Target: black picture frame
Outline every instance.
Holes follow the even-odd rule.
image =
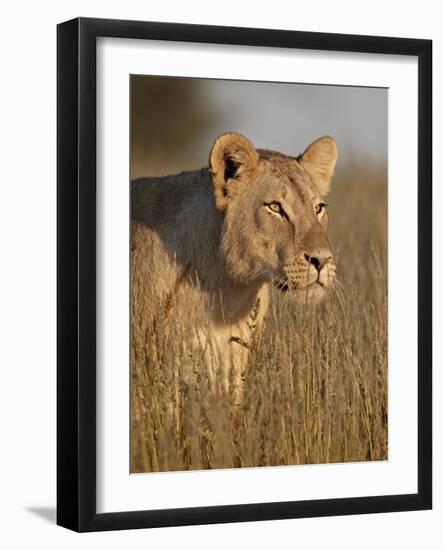
[[[432,42],[428,40],[319,33],[116,20],[79,18],[59,24],[57,34],[57,183],[57,272],[57,523],[76,532],[249,521],[431,509],[432,505],[432,196]],[[414,494],[234,505],[112,513],[96,513],[96,252],[96,41],[97,37],[109,37],[303,49],[416,56],[418,60],[418,412],[418,492]]]

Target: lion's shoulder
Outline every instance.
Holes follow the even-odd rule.
[[[187,210],[193,211],[188,206],[193,203],[197,204],[203,201],[210,202],[212,191],[210,175],[208,169],[201,170],[182,172],[177,174],[159,177],[138,178],[131,182],[131,219],[152,227],[166,223],[173,228],[175,219],[180,216]]]

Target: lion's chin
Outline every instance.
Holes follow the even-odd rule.
[[[328,292],[328,288],[321,284],[317,281],[305,287],[301,288],[292,288],[287,284],[281,285],[278,287],[281,292],[286,292],[289,298],[295,300],[297,304],[304,305],[315,305],[321,302],[326,296]]]

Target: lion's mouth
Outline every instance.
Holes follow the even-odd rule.
[[[295,292],[299,292],[308,291],[320,287],[325,290],[325,285],[323,285],[317,278],[317,280],[307,285],[302,287],[291,285],[288,281],[282,280],[278,281],[274,281],[274,287],[283,293],[290,291]]]
[[[287,281],[275,281],[274,283],[274,287],[281,291],[283,293],[289,291],[289,285]]]

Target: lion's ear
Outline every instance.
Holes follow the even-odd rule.
[[[338,149],[334,140],[330,137],[322,137],[309,145],[303,154],[299,157],[299,161],[310,176],[318,189],[319,193],[324,196],[328,193],[338,157]]]
[[[217,207],[222,210],[225,208],[229,200],[230,195],[235,194],[236,188],[234,182],[239,179],[245,172],[253,170],[256,166],[258,161],[258,154],[251,142],[240,134],[234,133],[228,133],[219,136],[214,143],[209,158],[209,166],[212,174]]]

